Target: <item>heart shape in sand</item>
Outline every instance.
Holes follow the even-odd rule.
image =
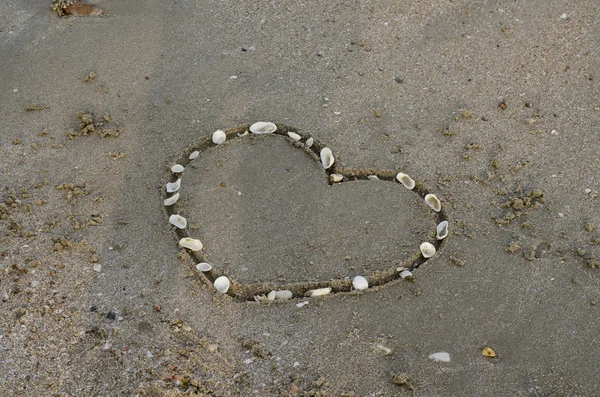
[[[214,285],[216,290],[241,300],[273,301],[313,295],[371,290],[394,281],[411,276],[410,272],[425,262],[431,253],[440,248],[448,231],[443,210],[434,207],[439,203],[422,184],[392,170],[347,168],[341,167],[331,151],[312,137],[288,126],[265,123],[238,127],[206,136],[188,148],[171,168],[172,174],[166,189],[165,208],[181,247],[191,255],[202,278]]]

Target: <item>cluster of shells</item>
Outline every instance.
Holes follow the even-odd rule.
[[[364,175],[360,170],[336,167],[336,160],[330,148],[321,144],[312,137],[302,135],[290,127],[277,125],[270,122],[257,122],[251,125],[236,128],[226,131],[218,130],[189,150],[179,163],[171,166],[170,170],[174,179],[166,184],[167,197],[163,201],[169,217],[169,222],[175,229],[179,238],[179,246],[189,251],[198,262],[196,268],[214,287],[217,292],[244,300],[264,302],[285,301],[294,298],[315,297],[337,293],[369,290],[399,279],[412,279],[414,270],[430,258],[435,256],[443,241],[448,236],[449,226],[442,209],[441,202],[435,194],[429,193],[425,187],[417,184],[409,175],[385,170],[375,171],[371,174]],[[420,246],[418,255],[414,256],[409,265],[399,267],[390,271],[376,274],[369,277],[357,275],[351,279],[337,280],[308,283],[299,283],[282,286],[263,284],[245,285],[237,283],[225,275],[218,274],[212,265],[202,260],[202,242],[189,236],[187,230],[187,221],[185,217],[175,212],[174,205],[179,200],[182,177],[187,164],[196,159],[202,151],[214,146],[224,144],[228,138],[234,138],[250,135],[272,134],[287,137],[296,146],[303,149],[322,165],[329,177],[330,183],[339,183],[349,180],[363,179],[374,180],[386,180],[398,182],[407,189],[419,193],[438,221],[435,233],[435,240],[423,242]],[[307,304],[301,301],[298,305]]]

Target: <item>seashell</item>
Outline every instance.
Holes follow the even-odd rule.
[[[380,180],[378,176],[374,175],[369,175],[366,177],[370,180]]]
[[[171,167],[171,171],[174,173],[180,173],[184,171],[184,167],[183,166],[179,164],[176,164]]]
[[[360,291],[368,289],[369,285],[367,280],[365,277],[361,276],[355,276],[352,281],[352,286],[353,284],[354,289]]]
[[[164,205],[166,206],[170,206],[177,202],[179,198],[180,194],[178,193],[177,193],[172,196],[164,200]]]
[[[401,172],[396,175],[397,180],[404,185],[407,189],[411,190],[414,189],[415,185],[415,181],[406,174],[405,174]]]
[[[334,163],[335,160],[333,155],[331,149],[327,147],[326,147],[322,149],[321,150],[320,155],[322,164],[325,169],[329,169]]]
[[[435,247],[430,243],[429,242],[425,242],[420,245],[420,250],[423,256],[423,257],[428,258],[432,257],[435,255],[436,251]]]
[[[187,225],[187,222],[185,218],[177,214],[174,214],[169,217],[169,222],[174,226],[180,229],[184,229]]]
[[[385,355],[389,355],[392,353],[392,349],[389,348],[381,344],[377,344],[376,343],[375,348],[380,351]]]
[[[309,301],[302,301],[297,303],[296,302],[296,307],[300,308],[305,306],[309,304]]]
[[[437,198],[435,194],[427,194],[424,199],[427,205],[429,205],[435,212],[439,212],[441,209],[441,203],[439,199]]]
[[[305,145],[308,149],[309,148],[313,145],[314,141],[315,140],[311,137],[307,139]]]
[[[288,300],[292,298],[293,297],[293,293],[291,291],[287,290],[281,290],[277,291],[272,291],[267,294],[267,300],[273,301],[274,300]]]
[[[170,182],[166,184],[166,190],[168,193],[172,193],[175,192],[180,189],[181,183],[181,178],[179,178],[174,182]]]
[[[193,251],[200,251],[203,247],[203,245],[199,240],[191,238],[186,237],[181,239],[180,238],[179,245],[184,248],[187,248]]]
[[[428,356],[429,359],[440,362],[449,362],[451,361],[449,353],[445,352],[437,352]]]
[[[442,221],[437,225],[436,230],[436,238],[439,240],[443,240],[448,234],[448,221]]]
[[[337,183],[343,181],[343,175],[339,174],[331,174],[330,178],[332,182]]]
[[[244,131],[244,132],[240,134],[241,133],[237,133],[238,138],[239,137],[243,137],[247,135],[249,135],[249,131],[247,130]]]
[[[217,291],[222,294],[226,294],[229,289],[230,285],[230,280],[225,276],[219,276],[214,282],[214,286]]]
[[[409,279],[409,280],[413,278],[413,273],[408,270],[404,270],[399,273],[401,274],[399,274],[402,279]]]
[[[301,140],[301,136],[298,134],[290,131],[286,134],[295,141],[299,141]]]
[[[196,265],[196,269],[203,272],[207,272],[211,270],[212,270],[212,265],[209,265],[211,264],[205,262],[201,262]]]
[[[277,126],[273,123],[269,122],[256,122],[250,126],[250,132],[254,133],[255,134],[269,134],[274,132],[277,130]]]
[[[196,150],[197,151],[193,151],[189,156],[189,159],[192,160],[198,157],[200,153],[200,152]]]
[[[226,136],[225,132],[221,130],[216,130],[212,135],[212,139],[213,143],[217,144],[221,144],[225,142],[227,137]]]
[[[326,295],[331,293],[332,289],[331,287],[326,287],[328,288],[321,288],[307,291],[305,294],[305,296],[309,297],[313,297]]]

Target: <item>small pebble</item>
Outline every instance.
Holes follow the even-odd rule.
[[[96,262],[93,266],[93,270],[96,272],[101,272],[102,266],[101,264],[97,263]]]
[[[117,316],[116,313],[117,312],[111,311],[107,313],[106,317],[107,319],[112,321],[116,319]]]
[[[567,18],[567,14],[565,13],[563,13],[560,17],[560,19],[566,19]]]
[[[93,305],[92,306],[91,305],[89,309],[90,311],[91,312],[96,312],[97,310],[97,306]]]

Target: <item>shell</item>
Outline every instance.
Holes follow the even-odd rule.
[[[440,362],[449,362],[451,361],[449,353],[445,352],[437,352],[428,356],[429,359]]]
[[[330,148],[326,147],[321,150],[320,155],[321,160],[322,164],[325,169],[329,169],[334,163],[335,159]]]
[[[207,272],[211,270],[212,270],[212,265],[209,265],[211,264],[205,262],[201,262],[196,265],[196,269],[203,272]]]
[[[378,176],[374,175],[369,175],[366,177],[370,180],[380,180]]]
[[[214,286],[215,288],[219,293],[224,294],[229,290],[230,286],[230,280],[225,276],[219,276],[214,282]]]
[[[440,201],[435,194],[427,194],[424,199],[427,205],[429,205],[435,212],[439,212],[441,209],[441,203]]]
[[[415,185],[415,181],[406,174],[405,174],[401,172],[396,175],[396,179],[401,183],[408,189],[410,190],[414,189]]]
[[[221,144],[225,142],[227,138],[225,132],[221,130],[216,130],[212,135],[212,139],[213,143],[217,144]]]
[[[166,184],[166,190],[168,193],[172,193],[177,191],[180,189],[181,183],[181,178],[179,178],[174,182],[170,182]]]
[[[270,122],[256,122],[250,126],[250,131],[255,134],[269,134],[274,132],[277,130],[277,126],[274,123]]]
[[[196,150],[197,151],[193,151],[189,156],[189,159],[192,160],[198,157],[200,153],[200,152]]]
[[[352,281],[353,288],[360,291],[368,289],[369,286],[368,281],[365,277],[361,276],[355,276]]]
[[[434,256],[436,252],[436,248],[430,243],[429,242],[425,242],[420,245],[420,250],[424,258],[429,258]]]
[[[436,230],[436,238],[439,240],[443,240],[448,234],[448,221],[442,221],[437,225]]]
[[[281,290],[277,291],[271,291],[267,296],[267,300],[273,301],[274,300],[288,300],[292,298],[293,297],[293,293],[291,291],[287,290]]]
[[[413,273],[408,270],[402,270],[399,275],[403,279],[407,279],[411,280],[413,277]]]
[[[176,164],[171,167],[171,171],[174,173],[180,173],[184,171],[184,167],[183,166],[179,164]]]
[[[331,174],[330,178],[332,182],[336,183],[344,181],[343,180],[343,175],[341,174]]]
[[[178,201],[180,195],[181,194],[177,193],[172,196],[164,200],[164,205],[166,206],[170,206],[174,204]]]
[[[290,131],[286,134],[295,141],[299,141],[301,140],[301,136],[298,134]]]
[[[177,214],[174,214],[169,217],[169,222],[174,226],[180,229],[185,229],[187,225],[187,223],[186,218],[183,217]]]
[[[186,237],[181,239],[180,238],[179,245],[184,248],[187,248],[193,251],[200,251],[203,247],[203,245],[199,240],[191,238]]]
[[[307,291],[305,294],[305,296],[309,297],[313,297],[326,295],[331,293],[332,289],[331,287],[327,287],[325,288],[321,288]]]
[[[307,139],[305,145],[308,149],[309,148],[313,145],[314,141],[315,140],[311,137]]]

